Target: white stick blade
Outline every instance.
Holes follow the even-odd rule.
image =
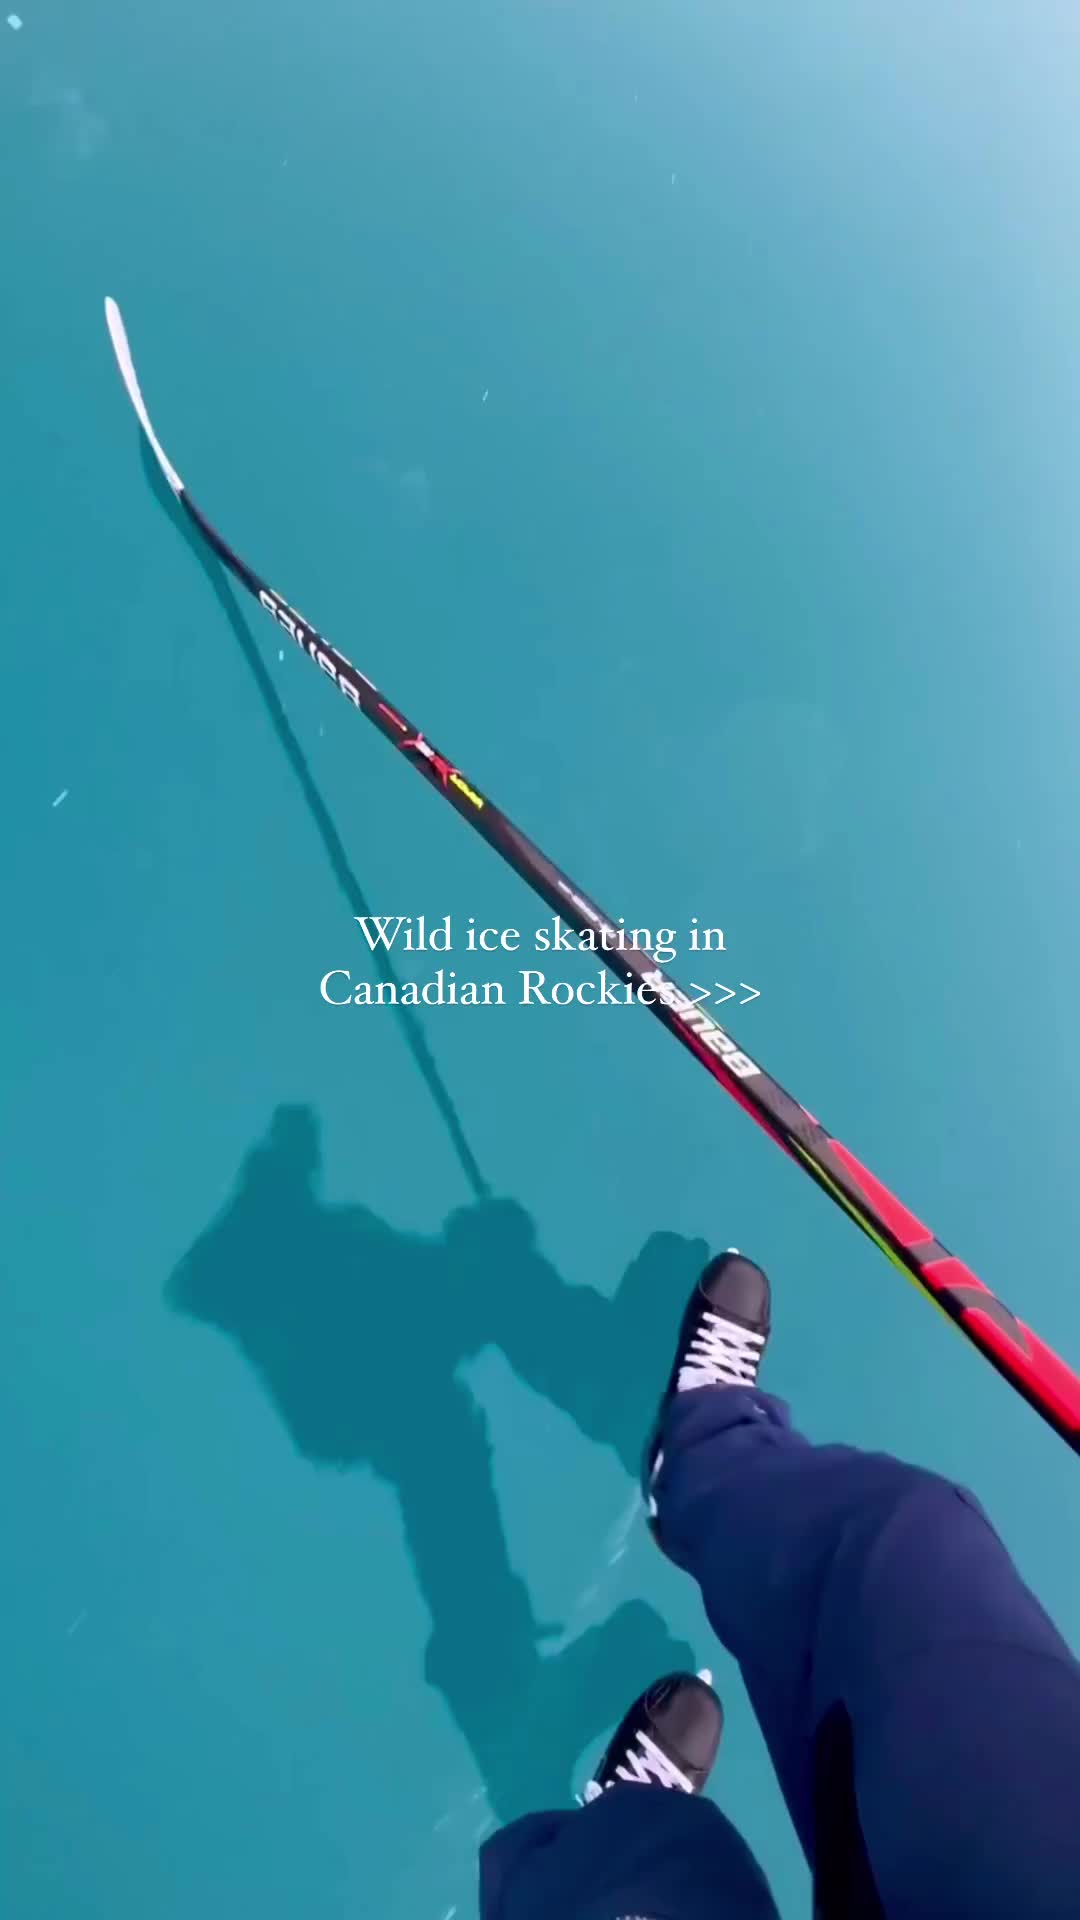
[[[130,345],[119,307],[111,297],[105,297],[105,311],[108,328],[117,361],[127,392],[144,432],[165,477],[174,494],[179,496],[184,492],[183,484],[164,451],[152,426],[135,370]]]

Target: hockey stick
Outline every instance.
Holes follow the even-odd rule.
[[[780,1087],[691,996],[685,994],[646,950],[622,944],[623,931],[544,856],[485,795],[383,696],[374,684],[238,557],[195,504],[157,439],[140,389],[123,320],[114,300],[106,299],[106,319],[128,396],[169,486],[214,553],[353,704],[426,776],[427,780],[552,908],[580,933],[591,931],[600,957],[750,1115],[926,1294],[1070,1445],[1080,1453],[1080,1378],[797,1102]]]

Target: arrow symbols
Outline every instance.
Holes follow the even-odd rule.
[[[714,984],[716,991],[715,997],[719,1005],[736,996],[737,990],[716,981]],[[739,1000],[739,1006],[747,1005],[750,1000],[760,996],[760,990],[740,981],[738,986],[744,990],[744,997]],[[697,987],[697,983],[690,982],[697,1003],[710,995],[710,989]]]
[[[696,1004],[710,996],[711,989],[698,987],[696,983],[690,982],[690,986],[692,990],[692,996]]]

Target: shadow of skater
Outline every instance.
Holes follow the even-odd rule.
[[[569,1288],[535,1250],[533,1225],[515,1203],[493,1200],[416,1014],[398,1007],[399,1031],[440,1116],[475,1204],[453,1216],[440,1239],[399,1233],[363,1206],[327,1207],[318,1197],[319,1147],[315,1117],[305,1108],[282,1109],[243,1166],[231,1201],[181,1263],[167,1290],[175,1308],[230,1335],[259,1375],[301,1453],[315,1465],[343,1469],[368,1464],[398,1493],[408,1546],[433,1624],[425,1667],[469,1743],[499,1818],[566,1798],[571,1764],[586,1742],[617,1719],[629,1685],[691,1660],[651,1608],[633,1601],[556,1654],[545,1655],[526,1589],[510,1565],[494,1492],[486,1419],[455,1369],[487,1345],[498,1345],[519,1375],[571,1415],[590,1438],[613,1446],[632,1475],[655,1401],[657,1356],[670,1348],[672,1316],[705,1258],[704,1246],[654,1235],[610,1302],[589,1288]],[[150,486],[201,568],[248,668],[350,914],[371,911],[271,674],[217,563],[171,495],[141,434],[140,453]],[[378,951],[369,961],[379,978],[394,980],[390,958]]]
[[[317,1122],[307,1107],[279,1108],[263,1141],[247,1156],[227,1206],[180,1263],[166,1290],[173,1307],[230,1335],[257,1373],[301,1454],[317,1466],[343,1470],[367,1464],[398,1493],[409,1552],[433,1624],[425,1664],[473,1752],[498,1818],[567,1799],[571,1766],[584,1745],[616,1719],[628,1689],[693,1658],[648,1605],[632,1600],[558,1653],[545,1655],[527,1590],[510,1563],[495,1495],[486,1418],[456,1370],[485,1346],[497,1344],[518,1373],[570,1414],[589,1437],[613,1445],[632,1473],[657,1393],[657,1357],[669,1350],[672,1312],[705,1257],[702,1245],[657,1235],[630,1269],[614,1299],[565,1284],[535,1250],[533,1224],[514,1202],[483,1200],[453,1215],[439,1238],[400,1233],[363,1205],[326,1205],[319,1196],[320,1149]]]

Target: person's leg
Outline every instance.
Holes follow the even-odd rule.
[[[492,1836],[480,1851],[480,1920],[769,1920],[779,1919],[762,1870],[733,1826],[713,1802],[652,1788],[623,1785],[581,1809],[528,1815]]]
[[[910,1915],[1063,1916],[1080,1910],[1080,1667],[1016,1570],[973,1497],[938,1477],[890,1458],[837,1446],[814,1447],[791,1428],[785,1406],[756,1389],[756,1366],[736,1366],[710,1384],[705,1360],[687,1375],[685,1391],[674,1374],[664,1410],[654,1525],[664,1551],[698,1580],[713,1627],[740,1664],[792,1816],[820,1885],[851,1866],[840,1854],[865,1847],[888,1920]],[[769,1330],[766,1288],[759,1348]]]
[[[480,1854],[480,1920],[689,1920],[779,1920],[765,1878],[740,1836],[716,1806],[700,1798],[719,1745],[722,1723],[720,1704],[704,1676],[677,1673],[657,1682],[632,1703],[600,1762],[581,1810],[531,1814],[494,1834]]]

